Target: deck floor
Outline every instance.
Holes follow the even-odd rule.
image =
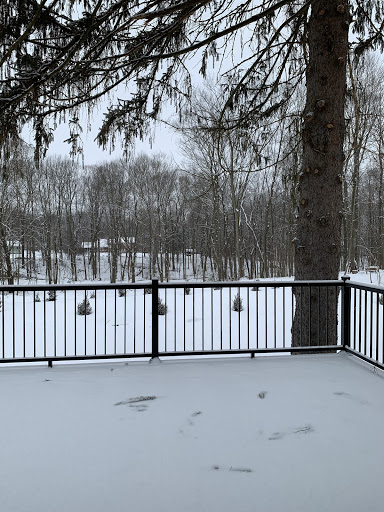
[[[384,380],[381,372],[349,355],[339,354],[169,361],[89,364],[17,367],[0,367],[0,512],[7,512],[278,512],[382,512],[384,500],[383,470],[384,450]]]

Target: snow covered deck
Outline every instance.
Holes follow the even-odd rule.
[[[0,368],[0,511],[5,512],[300,512],[378,512],[383,510],[384,496],[383,475],[384,380],[381,372],[349,355],[344,354],[170,361],[152,364],[141,362],[69,365]]]

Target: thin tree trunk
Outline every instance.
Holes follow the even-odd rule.
[[[6,275],[8,282],[9,286],[14,284],[14,278],[10,253],[10,250],[7,242],[6,235],[6,231],[2,225],[1,230],[1,241],[2,245],[3,253],[5,257],[5,264],[7,271],[7,275]]]

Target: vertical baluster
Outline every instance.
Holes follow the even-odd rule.
[[[250,347],[250,323],[249,304],[249,287],[247,287],[247,348],[249,351]]]
[[[117,290],[115,287],[114,292],[114,353],[116,356],[117,352]]]
[[[211,296],[211,350],[213,350],[214,346],[214,318],[213,309],[214,305],[213,300],[213,289],[211,286],[210,290]]]
[[[368,291],[364,290],[364,355],[367,355],[367,292]]]
[[[382,305],[381,311],[382,309],[382,326],[381,330],[382,336],[381,348],[382,350],[381,359],[381,363],[384,364],[384,293],[382,296],[383,298],[381,306]]]
[[[43,308],[44,306],[43,323],[43,331],[44,341],[43,354],[45,358],[46,356],[46,292],[44,289],[44,303]]]
[[[177,290],[178,289],[174,288],[174,345],[173,343],[174,348],[174,352],[176,352],[176,347],[177,329]],[[183,292],[185,296],[185,288],[183,288]]]
[[[319,287],[317,288],[318,292],[318,299],[317,297],[318,302],[317,323],[317,346],[320,346],[320,292],[321,288]]]
[[[338,297],[339,287],[336,286],[335,289],[335,308],[336,314],[335,331],[335,335],[334,339],[336,340],[336,346],[338,343],[338,323],[337,319],[338,305]]]
[[[205,289],[203,288],[201,288],[201,299],[202,317],[202,336],[201,349],[204,350],[205,343],[204,340],[204,329],[205,325],[204,320],[204,293]]]
[[[88,291],[84,290],[84,355],[87,355],[87,322],[86,320],[88,315],[87,314],[87,292]]]
[[[26,315],[25,296],[25,291],[21,292],[23,293],[23,356],[25,359],[26,355]]]
[[[146,297],[144,292],[144,319],[146,319]],[[144,353],[146,352],[146,330],[144,326]],[[147,323],[145,321],[144,325]],[[136,320],[136,315],[135,318]]]
[[[239,304],[238,319],[238,347],[240,350],[240,345],[241,327],[241,314],[242,300],[240,294],[240,287],[238,287]]]
[[[258,350],[259,346],[259,302],[258,298],[259,294],[259,289],[257,286],[256,295],[256,319],[255,317],[256,323],[256,347]]]
[[[195,351],[195,288],[193,288],[193,322],[193,351]]]
[[[222,288],[221,286],[219,291],[220,293],[220,348],[222,351],[223,345],[223,307],[222,292]]]
[[[268,348],[268,294],[268,288],[266,285],[265,290],[265,348]]]
[[[12,305],[13,331],[13,351],[12,349],[13,356],[11,357],[15,358],[16,348],[15,328],[15,293],[13,290],[12,295]]]
[[[229,345],[230,351],[232,348],[232,323],[231,304],[231,299],[232,289],[233,288],[229,287],[228,299],[229,317]]]
[[[36,357],[36,293],[34,290],[33,295],[33,357]],[[4,339],[4,331],[3,333],[3,341]],[[4,326],[4,321],[3,323],[3,328]]]
[[[167,314],[165,313],[164,318],[164,330],[165,348],[166,353],[167,351]],[[164,299],[165,311],[166,313],[167,311],[167,288],[165,288],[164,293]]]
[[[64,354],[66,357],[67,353],[67,293],[65,289],[64,292],[64,320],[63,318],[64,324]]]
[[[94,354],[97,355],[97,290],[95,289],[93,293],[94,293]]]
[[[373,340],[373,293],[371,290],[370,295],[370,345],[370,353],[369,357],[372,357],[373,351],[373,344],[372,346]]]
[[[55,292],[54,309],[54,355],[56,358],[57,352],[57,292],[55,289],[54,294]]]
[[[361,352],[361,332],[362,328],[361,325],[361,319],[362,303],[361,305],[362,292],[360,288],[359,290],[359,336],[358,351]]]
[[[183,347],[184,353],[186,350],[186,297],[184,292],[183,301]]]
[[[126,289],[124,289],[125,293],[124,294],[124,344],[123,353],[126,354],[127,352],[126,348],[127,334],[127,296],[128,290]]]
[[[5,358],[5,294],[3,290],[2,292],[2,309],[1,313],[2,317],[2,357]],[[34,328],[34,332],[35,334],[35,330]],[[35,341],[35,337],[34,335],[34,339]],[[35,319],[35,314],[34,317]]]
[[[295,313],[295,309],[297,306],[297,299],[295,299],[294,289],[295,288],[291,287],[291,326],[291,332],[293,329],[294,319]],[[292,346],[292,343],[291,344]]]
[[[356,297],[357,293],[356,292],[356,288],[354,288],[354,309],[353,307],[354,315],[353,313],[354,321],[354,330],[353,345],[353,349],[356,350],[356,330],[357,330],[356,326],[357,316]]]
[[[277,337],[276,328],[276,287],[273,288],[274,294],[274,348],[278,347],[277,346],[277,340],[276,335]]]
[[[282,296],[282,319],[283,339],[283,348],[287,347],[286,346],[286,338],[285,334],[286,324],[286,289],[284,286],[282,289],[283,298]]]
[[[308,297],[309,305],[309,318],[308,333],[309,345],[312,346],[312,332],[311,328],[312,324],[312,288],[313,287],[309,286],[309,299]]]
[[[77,291],[75,288],[74,295],[74,354],[76,357],[77,353],[77,317],[76,313],[77,303]]]
[[[378,354],[379,348],[379,293],[376,293],[376,334],[375,353],[375,359],[378,363],[379,359],[379,352]]]
[[[104,293],[104,355],[106,355],[107,351],[107,291],[105,288]]]
[[[151,346],[152,352],[152,358],[158,357],[159,352],[158,319],[158,310],[159,296],[158,279],[152,279],[152,348]]]
[[[134,353],[136,353],[136,300],[137,290],[135,287],[134,292],[134,323],[133,321],[134,327]],[[144,326],[143,324],[144,339],[145,341],[146,322],[145,313],[144,316]],[[144,294],[144,306],[145,304],[145,292]],[[144,351],[145,353],[145,349],[144,347]]]
[[[326,311],[329,311],[329,288],[327,285],[326,290]],[[324,315],[326,316],[326,345],[328,345],[329,334],[328,329],[328,315]]]

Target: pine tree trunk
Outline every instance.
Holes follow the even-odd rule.
[[[346,64],[348,48],[348,30],[349,12],[348,1],[332,0],[314,0],[308,29],[309,63],[306,74],[307,99],[303,117],[303,167],[300,172],[299,189],[299,212],[295,256],[295,280],[337,279],[340,265],[341,235],[342,186],[344,127],[344,104],[346,85]],[[293,328],[292,346],[332,345],[337,343],[337,289],[329,290],[328,294],[317,288],[312,288],[311,294],[308,289],[302,293],[296,288],[296,307]]]

